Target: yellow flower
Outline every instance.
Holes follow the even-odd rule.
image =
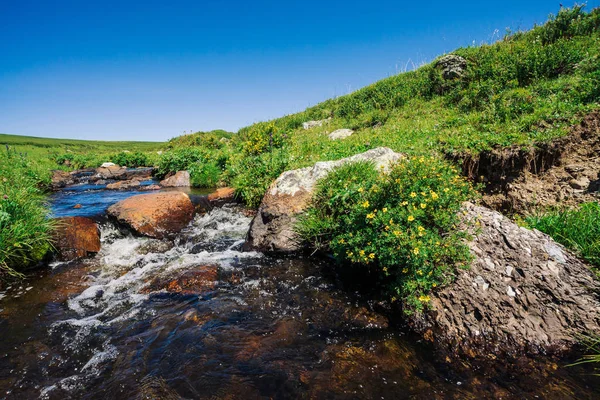
[[[423,275],[423,272],[420,270],[419,271],[418,269],[417,274],[421,276]]]
[[[393,225],[394,223],[393,219],[390,219],[389,222],[390,225]]]
[[[419,248],[414,248],[413,251],[414,254],[417,255],[419,254]]]
[[[425,203],[421,203],[420,206],[423,210],[424,209],[426,208],[426,204]]]
[[[402,271],[402,273],[407,273],[408,271],[408,269],[407,268],[403,268]]]
[[[419,226],[417,227],[418,231],[424,231],[424,228],[421,226]]]
[[[365,208],[368,208],[370,204],[368,203],[370,202],[366,201],[361,205]]]
[[[414,198],[418,195],[414,192],[411,192],[410,197],[412,198]]]
[[[340,238],[338,242],[341,244],[344,244],[345,242],[346,241],[342,238],[341,240]]]
[[[352,257],[353,256],[353,252],[348,252],[347,255],[348,257]]]
[[[429,302],[430,300],[430,296],[425,295],[421,295],[419,298],[419,301],[424,302]]]
[[[371,213],[367,214],[366,218],[368,219],[372,219],[376,216],[375,215],[374,213]]]
[[[384,272],[387,272],[388,270],[387,266],[386,268],[385,266],[383,269]]]
[[[449,188],[445,188],[444,191],[445,192],[447,193],[450,189]]]
[[[361,257],[365,255],[365,251],[364,250],[360,250],[359,253],[359,254]]]
[[[374,253],[370,253],[369,256],[370,259],[374,259],[375,258],[375,254]]]
[[[388,209],[384,207],[382,210],[384,213],[387,213]]]
[[[414,219],[414,216],[410,215],[408,218],[409,223],[410,222],[414,221],[415,217]]]
[[[408,205],[408,202],[406,201],[404,201],[400,204],[403,206],[404,206]]]
[[[438,199],[438,197],[439,197],[437,193],[432,191],[431,194],[431,198],[434,200]]]
[[[400,236],[401,234],[401,232],[396,230],[395,232],[394,230],[393,234],[396,236]]]
[[[359,193],[362,193],[364,190],[361,186],[358,190]]]
[[[438,284],[434,283],[433,282],[432,287],[436,288],[434,287],[437,287],[437,285]]]

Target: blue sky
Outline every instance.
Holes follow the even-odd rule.
[[[188,131],[219,129],[234,130],[252,123],[299,111],[330,97],[342,95],[462,46],[496,40],[509,27],[514,30],[542,22],[559,8],[559,1],[450,2],[446,1],[315,1],[291,2],[258,0],[252,1],[60,1],[5,0],[0,5],[0,132],[36,136],[112,140],[165,140]],[[588,1],[587,10],[600,5],[600,0]]]

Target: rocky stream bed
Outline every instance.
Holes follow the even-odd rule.
[[[513,353],[494,352],[494,348],[480,347],[487,357],[470,357],[470,343],[459,341],[475,323],[487,323],[475,310],[470,314],[447,313],[440,325],[431,316],[411,324],[387,303],[375,300],[370,282],[348,276],[348,272],[335,268],[333,261],[297,255],[275,255],[243,249],[253,216],[237,204],[210,203],[209,198],[196,192],[196,213],[179,233],[146,237],[133,234],[122,226],[136,219],[107,219],[104,214],[109,205],[140,193],[139,188],[116,192],[83,185],[63,188],[52,197],[54,213],[63,217],[92,215],[100,230],[100,250],[91,257],[66,262],[56,261],[19,283],[0,289],[0,398],[166,399],[195,398],[257,399],[261,398],[462,399],[501,398],[593,399],[600,393],[600,382],[591,365],[568,366],[582,353],[572,352],[551,354],[540,347],[533,352],[519,352],[521,342],[509,343]],[[568,261],[572,257],[537,233],[515,232],[521,242],[511,242],[513,225],[497,215],[478,208],[475,213],[491,222],[488,234],[474,244],[483,255],[489,247],[500,247],[515,257],[489,264],[483,256],[473,272],[482,279],[481,287],[473,287],[470,275],[459,276],[459,283],[483,298],[483,285],[494,285],[493,271],[502,270],[504,284],[515,286],[514,294],[491,290],[482,303],[498,304],[516,315],[526,307],[535,307],[543,293],[508,305],[521,286],[526,287],[518,270],[507,272],[505,263],[520,260],[543,281],[548,264],[558,272],[562,264],[549,259],[544,265],[526,260],[528,255],[550,254]],[[457,312],[461,300],[455,291],[445,291],[435,300]],[[547,299],[548,316],[540,308],[541,328],[558,326],[564,322],[551,320],[552,301]],[[568,314],[567,324],[594,324],[594,314],[578,319]],[[539,337],[533,326],[523,327],[523,338]],[[503,231],[507,241],[496,242],[492,232]],[[573,261],[570,271],[580,273],[585,266]],[[443,337],[454,346],[444,347],[435,342]],[[564,279],[576,286],[587,277]],[[571,300],[571,294],[559,291],[562,301]],[[549,329],[548,337],[561,339],[559,334]],[[540,242],[534,247],[521,246],[532,241]],[[197,212],[205,203],[216,205]],[[264,203],[256,218],[266,211]],[[498,339],[510,341],[513,335]]]

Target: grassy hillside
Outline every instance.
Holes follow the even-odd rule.
[[[461,78],[445,80],[435,61],[418,69],[382,80],[348,95],[326,101],[299,113],[243,128],[227,141],[204,140],[198,135],[193,143],[173,141],[169,157],[181,159],[177,167],[186,166],[185,159],[190,158],[190,167],[198,163],[210,169],[217,180],[235,187],[240,197],[252,206],[257,206],[270,182],[284,170],[312,165],[315,161],[338,159],[382,145],[412,155],[429,155],[477,153],[483,150],[514,145],[531,146],[566,135],[571,124],[577,123],[583,114],[600,106],[600,8],[587,13],[579,6],[572,9],[562,9],[544,24],[529,31],[511,34],[494,44],[456,49],[453,53],[467,60],[467,68]],[[352,128],[356,134],[342,141],[329,141],[327,133],[339,128]],[[311,120],[326,120],[323,126],[304,130],[302,123]],[[164,172],[170,169],[165,163]]]

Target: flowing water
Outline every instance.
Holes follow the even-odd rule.
[[[148,399],[363,398],[367,399],[524,398],[586,399],[599,396],[600,378],[589,375],[590,367],[565,367],[566,361],[527,361],[516,369],[499,360],[493,369],[477,367],[464,361],[440,359],[430,346],[386,319],[379,304],[342,283],[329,262],[297,258],[274,259],[255,252],[240,251],[250,220],[239,208],[227,206],[199,216],[173,241],[134,237],[121,232],[106,221],[102,226],[102,251],[92,259],[68,264],[56,263],[26,281],[0,290],[0,399]]]

